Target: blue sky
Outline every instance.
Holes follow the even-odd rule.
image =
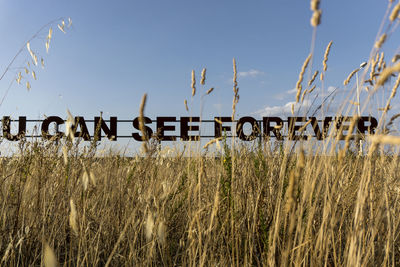
[[[239,75],[240,100],[237,109],[239,115],[263,116],[261,111],[273,107],[277,110],[295,98],[289,91],[295,87],[300,69],[310,50],[312,31],[310,24],[311,11],[309,1],[283,0],[279,1],[261,0],[244,1],[230,0],[210,1],[165,0],[131,1],[56,1],[52,0],[20,1],[0,0],[0,71],[4,69],[19,49],[40,27],[52,20],[61,17],[71,17],[74,25],[64,34],[53,26],[54,34],[48,55],[45,51],[46,30],[31,42],[32,49],[44,58],[45,68],[36,70],[38,80],[29,79],[32,87],[28,92],[24,86],[14,83],[0,108],[1,114],[15,116],[26,115],[30,118],[42,118],[44,114],[65,117],[67,108],[74,114],[91,118],[103,111],[105,116],[117,116],[122,119],[131,119],[137,116],[141,98],[144,93],[149,94],[145,114],[153,118],[159,115],[182,116],[187,114],[183,102],[187,98],[193,115],[199,115],[201,102],[200,93],[214,86],[214,92],[205,98],[203,116],[210,119],[215,115],[230,115],[233,95],[232,86],[232,58],[236,58]],[[342,87],[343,81],[349,73],[368,57],[387,6],[387,1],[369,0],[346,1],[342,0],[328,1],[321,0],[322,21],[317,31],[313,69],[321,69],[321,63],[326,45],[332,40],[333,44],[329,58],[325,86]],[[0,83],[1,98],[15,75],[31,59],[26,49]],[[388,62],[400,41],[396,31],[385,46]],[[196,71],[198,93],[191,102],[191,69]],[[207,80],[204,88],[199,84],[201,68],[207,68]]]

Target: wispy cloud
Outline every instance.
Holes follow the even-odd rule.
[[[255,113],[261,116],[292,116],[291,109],[292,111],[292,105],[294,105],[295,114],[299,114],[300,115],[305,113],[309,109],[311,105],[311,101],[310,100],[306,100],[302,102],[304,103],[297,103],[293,101],[289,102],[286,103],[280,106],[267,106],[261,110],[260,110]]]
[[[257,76],[263,75],[265,73],[259,70],[253,69],[248,70],[250,71],[239,72],[238,75],[240,77],[249,77],[253,78]]]

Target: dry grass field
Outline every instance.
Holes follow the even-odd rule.
[[[361,68],[354,71],[344,80],[344,86],[353,90],[353,95],[336,112],[356,117],[358,107],[363,111],[367,103],[358,103],[354,75],[360,72],[360,84],[367,84],[371,95],[384,88],[388,90],[376,135],[366,138],[363,153],[358,152],[358,143],[348,138],[339,142],[334,132],[321,142],[266,140],[253,146],[246,146],[237,140],[223,139],[211,143],[207,149],[199,149],[190,155],[183,151],[166,152],[147,142],[140,157],[125,157],[111,153],[99,157],[93,143],[83,148],[74,141],[65,137],[58,142],[34,140],[23,140],[18,144],[19,150],[10,157],[0,159],[0,266],[287,266],[400,266],[400,170],[397,146],[400,140],[396,134],[386,131],[398,116],[386,118],[400,82],[400,78],[389,80],[392,75],[397,77],[400,70],[399,55],[394,55],[391,61],[385,62],[381,49],[397,25],[400,5],[388,0],[388,12],[383,21],[389,25],[377,34],[377,40],[362,74]],[[331,42],[322,58],[314,58],[312,49],[300,72],[297,87],[296,103],[300,104],[308,97],[313,97],[315,86],[323,87],[326,73]],[[316,30],[321,21],[319,1],[311,0],[311,26]],[[234,60],[232,117],[234,117],[239,98],[236,64]],[[308,69],[313,61],[320,60],[323,67],[318,73]],[[146,98],[139,107],[142,132]],[[356,119],[349,124],[348,132],[353,132]],[[192,95],[196,93],[194,73],[193,72]],[[293,106],[293,115],[299,115]]]
[[[313,155],[301,152],[293,153],[272,148],[267,144],[262,148],[240,148],[222,151],[219,157],[194,156],[190,158],[179,156],[165,157],[156,152],[148,157],[127,158],[111,155],[102,159],[71,149],[67,158],[59,157],[59,145],[39,143],[25,144],[20,155],[1,161],[0,247],[2,252],[1,266],[39,265],[44,260],[51,267],[53,258],[64,266],[148,266],[246,265],[359,265],[398,265],[400,257],[400,204],[399,157],[375,153],[369,157],[350,153],[340,159],[338,155]]]

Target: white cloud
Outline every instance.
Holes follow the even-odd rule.
[[[264,73],[264,72],[254,69],[250,69],[249,71],[239,72],[238,75],[240,77],[251,77],[253,78],[257,76],[265,74]]]
[[[311,105],[311,101],[309,100],[304,100],[303,103],[295,103],[294,101],[288,102],[286,104],[279,106],[267,106],[261,110],[260,110],[255,113],[261,116],[293,116],[291,112],[292,108],[292,105],[294,105],[295,114],[302,115],[306,112],[307,112]]]

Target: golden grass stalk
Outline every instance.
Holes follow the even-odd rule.
[[[300,102],[302,103],[304,100],[305,96],[308,91],[309,90],[304,90],[302,94]]]
[[[310,90],[309,88],[309,93],[311,93],[315,90],[316,86],[315,84]]]
[[[213,87],[211,88],[208,90],[207,89],[206,95],[208,95],[215,89]]]
[[[359,119],[358,116],[353,116],[348,130],[348,134],[346,135],[344,148],[340,151],[339,152],[339,160],[342,160],[344,157],[349,148],[350,142],[351,137],[355,127]],[[343,129],[343,126],[342,127]]]
[[[154,226],[154,222],[153,215],[152,216],[151,212],[148,212],[147,218],[145,222],[145,236],[147,241],[150,241],[152,238],[153,230]]]
[[[160,221],[162,222],[159,222],[157,232],[157,236],[158,240],[161,245],[165,245],[166,243],[166,235],[167,229],[166,225],[164,221]]]
[[[203,147],[205,149],[209,147],[207,146],[209,146],[223,139],[221,138],[223,137],[219,137],[214,139],[213,139],[206,143]]]
[[[319,8],[320,0],[311,0],[310,5],[310,9],[313,11],[317,11]]]
[[[96,178],[93,172],[91,170],[89,173],[90,181],[91,181],[93,186],[96,186]]]
[[[314,11],[312,16],[310,22],[313,27],[317,27],[321,22],[321,16],[322,12],[321,10],[318,10]]]
[[[308,86],[311,86],[317,76],[319,72],[320,71],[316,70],[313,75],[309,82],[308,81]]]
[[[82,182],[83,190],[86,191],[87,191],[89,182],[89,176],[86,170],[87,169],[85,169],[82,176]]]
[[[215,121],[221,125],[222,125],[222,121],[216,118],[214,118]]]
[[[300,134],[301,133],[306,129],[306,127],[313,121],[311,119],[309,120],[298,130]]]
[[[353,70],[348,76],[344,82],[343,84],[346,85],[348,85],[351,79],[354,75],[356,73],[360,70],[359,69],[358,67],[357,69]]]
[[[373,135],[369,136],[369,141],[370,139],[371,145],[368,153],[370,157],[380,144],[389,145],[400,145],[400,137],[398,136],[393,136],[387,135],[381,134],[383,135]]]
[[[62,148],[63,156],[64,164],[67,165],[68,163],[68,150],[66,146],[64,144]]]
[[[233,122],[236,110],[236,106],[239,100],[239,96],[238,93],[239,89],[237,86],[237,70],[236,61],[234,57],[233,59],[233,71],[234,75],[233,76],[233,86],[234,96],[232,104],[232,120]]]
[[[74,118],[69,110],[67,110],[68,117],[66,123],[66,133],[65,131],[66,136],[70,138],[70,140],[74,140],[75,133],[74,133],[73,129],[72,129],[75,123]]]
[[[384,34],[382,34],[378,41],[375,43],[375,48],[380,49],[385,41],[386,41],[387,35],[385,32]]]
[[[139,115],[139,128],[142,134],[142,146],[145,153],[147,153],[148,152],[147,141],[150,138],[147,134],[145,130],[144,121],[144,112],[147,96],[147,94],[145,93],[142,98],[140,106]]]
[[[189,111],[188,104],[187,105],[187,101],[185,98],[184,103],[186,111]]]
[[[384,63],[384,53],[383,51],[380,55],[378,65],[378,69],[377,67],[378,72],[381,71],[382,68]]]
[[[205,84],[206,76],[206,68],[203,68],[201,75],[201,79],[200,84],[203,85]]]
[[[394,63],[398,60],[400,59],[400,54],[396,54],[392,59],[392,61],[391,59],[392,63]]]
[[[56,257],[54,252],[52,248],[51,248],[47,242],[46,241],[44,245],[43,260],[44,261],[43,263],[45,267],[55,267],[59,266],[59,264]]]
[[[296,99],[296,103],[298,103],[299,102],[302,89],[301,84],[302,83],[305,71],[309,63],[312,56],[310,53],[304,62],[302,66],[300,74],[299,73],[299,78],[296,84],[297,92]]]
[[[71,198],[70,203],[70,211],[69,220],[69,224],[72,230],[75,235],[78,235],[78,230],[77,217],[77,213],[75,205],[73,200]]]
[[[400,84],[400,76],[399,74],[394,85],[392,89],[390,97],[389,97],[385,108],[384,109],[385,114],[390,109],[390,105],[391,101],[395,96],[398,88]]]
[[[325,73],[327,70],[327,64],[328,58],[332,44],[334,42],[330,41],[326,48],[324,55],[323,64],[323,69]]]
[[[400,9],[400,3],[398,3],[393,9],[391,15],[389,16],[389,20],[392,22],[398,17]]]
[[[379,78],[376,84],[376,88],[377,88],[383,85],[394,72],[399,72],[400,70],[400,63],[397,63],[397,64],[391,67],[388,67],[384,69],[383,70],[379,76]]]
[[[196,92],[196,88],[195,86],[196,82],[195,77],[195,72],[196,71],[192,70],[191,77],[191,83],[192,93],[192,97],[194,96]]]

